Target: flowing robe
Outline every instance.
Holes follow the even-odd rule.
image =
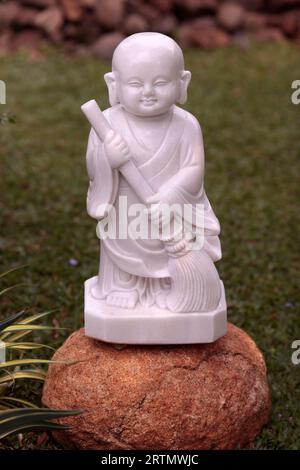
[[[191,184],[184,170],[203,167],[204,155],[201,129],[196,119],[188,112],[176,106],[172,110],[164,137],[158,149],[154,152],[147,148],[143,141],[135,136],[122,105],[116,105],[103,112],[113,129],[120,133],[127,143],[135,163],[139,170],[155,192],[163,190],[164,186],[172,189],[172,197],[170,203],[189,204],[195,209],[197,204],[202,204],[204,208],[204,248],[214,262],[221,258],[221,249],[219,239],[220,226],[206,195],[203,183],[203,178],[199,178],[196,190],[190,191]],[[138,289],[140,302],[150,306],[160,290],[168,290],[170,283],[168,268],[168,255],[160,239],[107,239],[101,241],[101,249],[99,279],[99,285],[102,299],[113,290],[123,290]],[[128,206],[134,203],[141,203],[137,195],[118,170],[111,170],[103,145],[91,129],[87,152],[87,167],[90,180],[90,185],[87,198],[87,207],[89,215],[99,220],[99,204],[114,204],[118,222],[119,212],[119,196],[127,196]]]

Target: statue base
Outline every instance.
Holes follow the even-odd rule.
[[[167,310],[162,310],[155,306],[130,309],[106,305],[106,301],[94,298],[91,294],[91,289],[97,280],[97,275],[85,281],[85,303],[84,307],[85,323],[85,334],[90,337],[111,343],[132,344],[187,344],[210,343],[225,335],[227,331],[227,312],[224,287],[221,280],[221,298],[217,309],[209,312],[192,312],[174,313]]]

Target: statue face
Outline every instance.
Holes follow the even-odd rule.
[[[124,67],[118,67],[116,74],[116,79],[117,95],[120,102],[128,112],[140,116],[156,116],[166,112],[178,101],[180,94],[181,71],[168,54],[159,53],[150,58],[145,52],[144,57],[133,57],[128,59]]]

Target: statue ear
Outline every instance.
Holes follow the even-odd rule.
[[[183,71],[181,76],[180,83],[180,94],[178,102],[181,104],[183,104],[186,102],[187,98],[187,92],[188,86],[190,82],[191,78],[191,72],[189,71]]]
[[[114,72],[109,72],[104,75],[104,79],[108,88],[109,96],[109,101],[111,105],[112,106],[113,106],[119,102],[117,95],[116,86],[116,77]]]

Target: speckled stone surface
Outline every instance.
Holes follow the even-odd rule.
[[[239,446],[243,447],[253,441],[267,420],[270,408],[270,400],[264,358],[251,338],[242,330],[229,323],[227,335],[211,344],[164,346],[126,346],[121,349],[113,345],[84,337],[84,328],[72,334],[54,356],[55,360],[79,360],[75,365],[50,365],[43,392],[43,403],[47,406],[60,409],[79,408],[85,412],[81,415],[61,421],[72,424],[71,429],[53,434],[64,446],[82,449],[211,449],[233,449]]]

